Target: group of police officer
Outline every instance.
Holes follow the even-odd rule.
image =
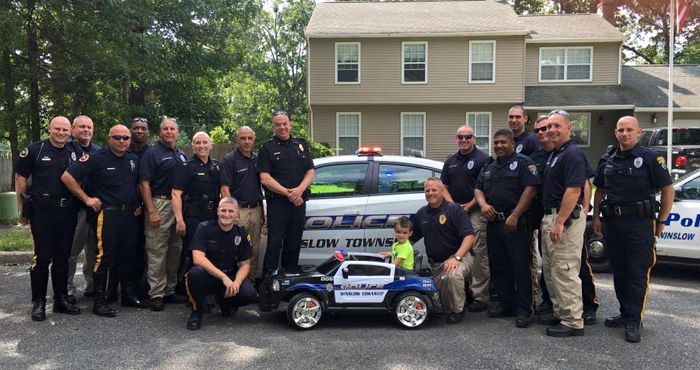
[[[590,177],[597,188],[593,204],[593,232],[600,235],[605,224],[616,293],[620,306],[620,315],[604,320],[607,327],[625,327],[625,340],[638,343],[641,339],[640,330],[648,293],[650,272],[655,262],[655,237],[661,233],[670,211],[673,199],[673,186],[662,156],[636,143],[641,129],[635,117],[623,117],[617,122],[615,133],[618,145],[604,155],[594,172],[572,138],[572,126],[567,111],[555,110],[534,122],[534,134],[526,130],[527,114],[523,106],[512,106],[508,113],[509,129],[497,130],[493,136],[494,159],[477,149],[473,128],[464,125],[457,130],[456,139],[459,150],[445,161],[440,181],[435,179],[425,184],[426,198],[432,211],[439,212],[440,203],[432,204],[429,196],[435,186],[444,186],[446,199],[459,204],[469,215],[475,236],[472,250],[473,258],[463,274],[468,279],[473,300],[465,309],[474,312],[486,310],[490,279],[499,304],[487,312],[489,317],[516,317],[516,327],[528,327],[537,313],[541,324],[549,325],[545,334],[555,337],[582,336],[585,324],[595,324],[598,305],[592,274],[583,243],[591,192]],[[533,235],[536,230],[542,258],[542,276],[539,283],[542,301],[536,308],[537,284]],[[451,258],[463,262],[465,249],[453,242]],[[458,322],[464,314],[459,306],[447,322]],[[428,258],[437,251],[426,239]],[[439,225],[424,218],[423,223],[427,226],[440,229]],[[654,194],[661,189],[661,201],[658,205]]]

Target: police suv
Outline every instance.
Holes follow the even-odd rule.
[[[656,242],[657,258],[667,261],[700,263],[700,168],[676,180],[673,184],[675,191],[675,198],[671,212],[666,222],[666,226]],[[586,244],[589,254],[589,260],[594,270],[599,271],[604,271],[609,269],[607,250],[604,237],[600,238],[593,236],[590,227],[587,227]]]

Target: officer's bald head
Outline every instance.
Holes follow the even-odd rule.
[[[223,205],[231,205],[236,209],[240,208],[239,207],[238,203],[235,198],[231,197],[225,197],[221,198],[218,205],[220,209],[222,206]]]
[[[634,128],[639,128],[639,123],[637,119],[637,118],[630,116],[624,116],[619,119],[617,123],[617,127],[620,127],[621,124],[626,126],[630,126]]]
[[[70,132],[71,126],[70,121],[65,117],[59,116],[55,117],[51,120],[48,128],[49,138],[53,145],[57,147],[63,147],[68,140],[70,136],[71,130]]]
[[[130,135],[130,131],[125,125],[119,124],[111,127],[109,131],[109,136],[118,135]]]
[[[63,116],[55,116],[50,122],[49,127],[57,125],[66,125],[70,127],[71,124],[69,119]]]

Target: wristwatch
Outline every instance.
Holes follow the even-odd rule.
[[[462,259],[463,258],[457,255],[452,256],[458,261],[461,261]]]

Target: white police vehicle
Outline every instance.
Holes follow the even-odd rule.
[[[700,263],[700,168],[685,175],[674,182],[675,198],[671,212],[666,222],[666,226],[661,234],[657,239],[656,246],[658,259],[667,261]],[[607,253],[607,248],[604,237],[600,238],[593,236],[589,226],[586,236],[586,244],[589,254],[589,261],[595,271],[604,271],[610,269]]]

